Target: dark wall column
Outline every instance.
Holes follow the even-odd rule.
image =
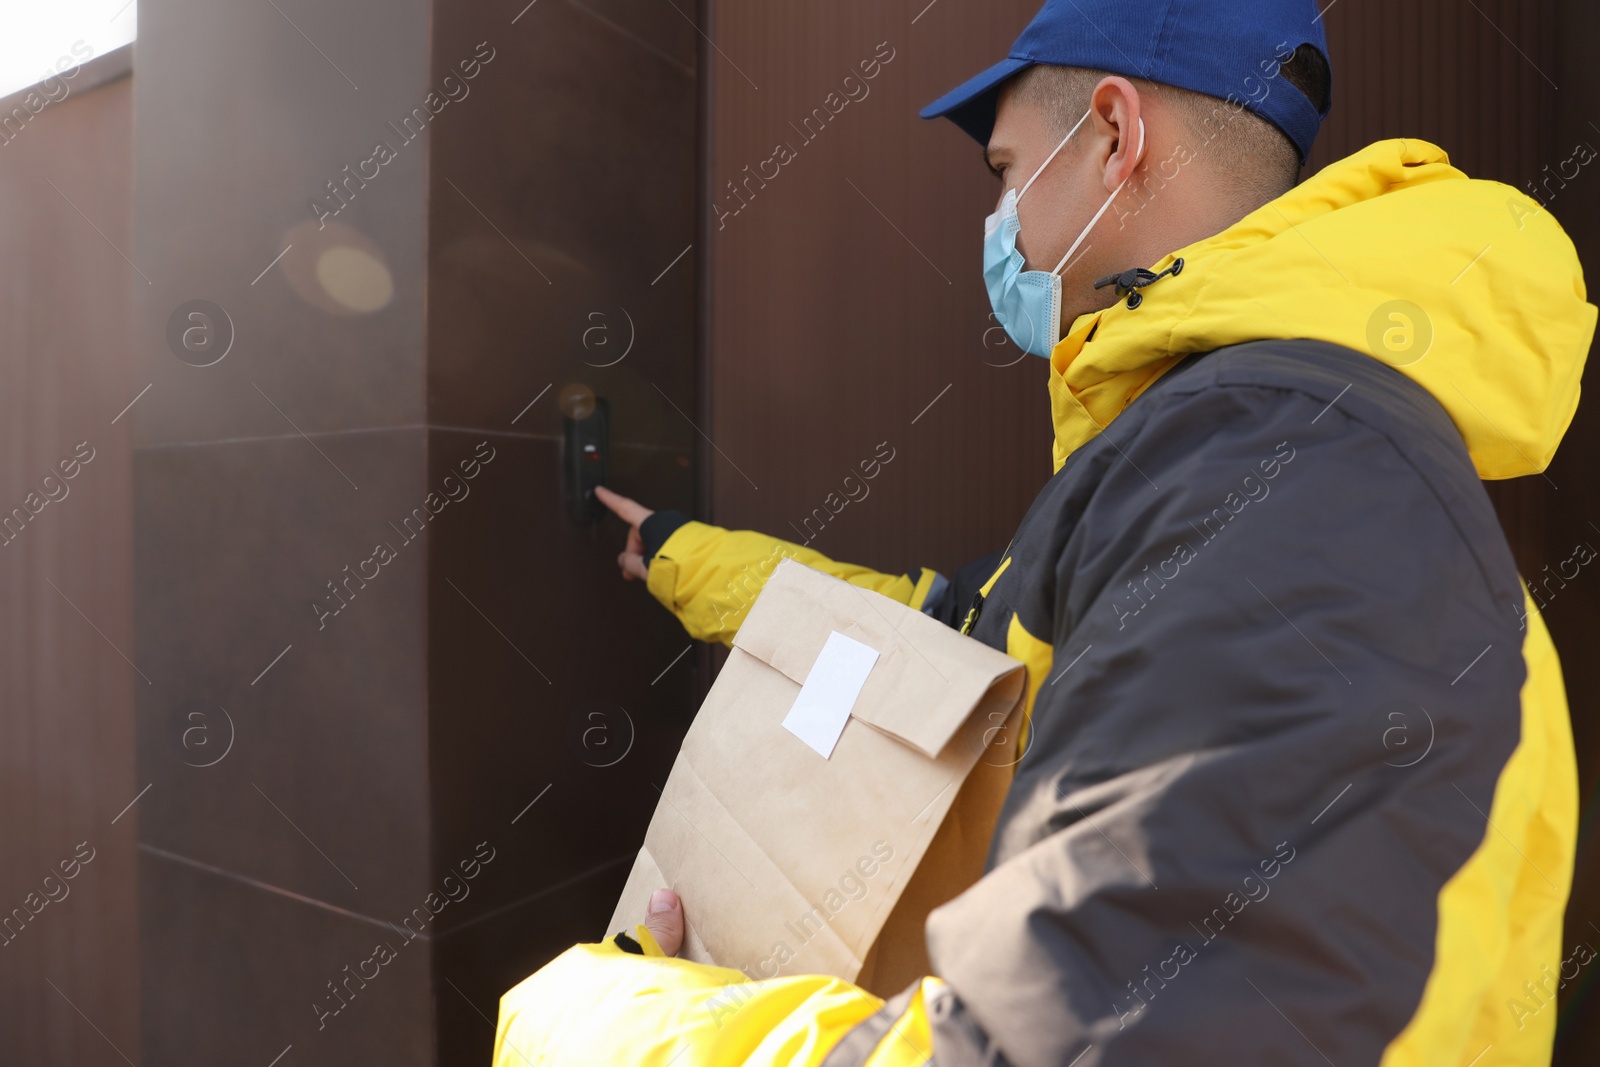
[[[430,537],[429,624],[430,775],[434,807],[433,872],[440,882],[485,839],[499,854],[473,884],[471,900],[441,914],[436,963],[440,1062],[487,1062],[498,995],[571,943],[600,936],[631,863],[696,700],[691,641],[639,584],[621,581],[615,562],[625,532],[619,521],[577,521],[567,513],[561,477],[563,415],[608,402],[613,426],[612,485],[654,507],[694,508],[696,232],[696,37],[692,5],[638,0],[546,0],[534,6],[474,0],[435,5],[432,81],[461,78],[463,60],[493,52],[467,97],[440,118],[430,149],[427,361],[430,485],[438,486],[481,450],[495,455]]]

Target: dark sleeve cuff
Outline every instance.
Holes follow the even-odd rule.
[[[654,512],[640,524],[640,534],[643,545],[643,557],[647,565],[658,554],[661,548],[674,532],[692,519],[681,511],[668,509]]]
[[[923,612],[954,628],[961,626],[977,592],[994,573],[1005,555],[1003,551],[987,555],[962,566],[941,588],[931,589],[922,606]]]

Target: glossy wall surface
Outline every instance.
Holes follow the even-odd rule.
[[[152,387],[135,409],[135,659],[152,681],[139,692],[140,857],[144,1059],[149,1063],[268,1061],[291,1046],[294,1063],[486,1061],[498,994],[571,942],[601,935],[694,697],[687,640],[642,591],[616,577],[617,532],[570,516],[563,496],[561,403],[603,397],[615,424],[612,473],[690,506],[692,425],[671,404],[693,405],[694,276],[695,39],[691,24],[643,4],[355,3],[331,9],[303,2],[226,8],[185,0],[142,4],[135,104],[135,366]]]
[[[439,1063],[480,1062],[489,1049],[499,994],[573,943],[602,936],[698,697],[689,639],[639,584],[621,581],[615,561],[626,532],[618,521],[578,522],[567,515],[562,495],[563,415],[604,399],[612,421],[611,485],[660,506],[693,507],[696,280],[695,216],[697,44],[694,27],[671,6],[644,0],[549,0],[526,9],[480,0],[434,7],[433,81],[440,83],[484,41],[497,52],[452,124],[440,123],[430,156],[427,360],[431,484],[436,485],[483,441],[497,454],[431,548],[429,591],[429,773],[433,796],[431,867],[438,883],[483,839],[502,849],[459,914],[445,913],[436,944]]]

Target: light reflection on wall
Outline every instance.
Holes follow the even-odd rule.
[[[376,244],[352,227],[335,221],[322,223],[308,222],[298,225],[287,234],[284,243],[289,250],[281,262],[284,274],[294,292],[311,305],[335,315],[348,316],[371,314],[388,306],[394,297],[394,281],[385,257]]]

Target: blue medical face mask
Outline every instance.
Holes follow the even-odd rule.
[[[1052,271],[1024,270],[1025,258],[1015,245],[1021,228],[1017,210],[1021,197],[1089,117],[1088,110],[1022,188],[1007,190],[997,211],[986,218],[983,273],[994,314],[1012,341],[1025,351],[1048,359],[1061,336],[1061,272],[1128,182],[1124,180],[1098,210]],[[1145,135],[1142,117],[1136,167],[1143,154]]]

